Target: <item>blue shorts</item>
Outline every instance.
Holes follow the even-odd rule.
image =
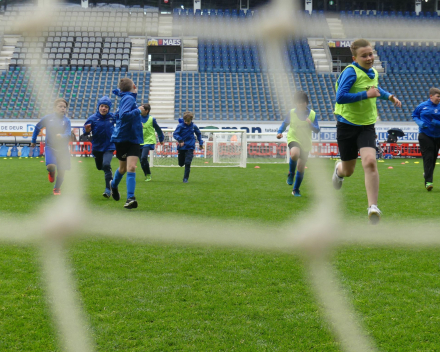
[[[50,164],[53,164],[57,166],[57,169],[62,170],[70,170],[71,163],[70,162],[70,153],[69,149],[62,150],[57,152],[53,148],[45,146],[45,156],[46,166]]]

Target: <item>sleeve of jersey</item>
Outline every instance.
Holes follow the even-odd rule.
[[[63,136],[62,134],[62,138],[67,139],[65,140],[69,140],[71,135],[71,123],[69,119],[67,119],[66,127]]]
[[[290,116],[288,116],[283,122],[279,129],[277,133],[279,134],[283,133],[290,124]]]
[[[177,126],[173,134],[173,138],[177,141],[180,142],[184,139],[180,136],[180,126]]]
[[[424,124],[422,120],[420,118],[420,112],[422,108],[422,107],[420,104],[419,107],[418,105],[414,111],[413,110],[412,117],[413,119],[416,124],[421,128],[423,128]]]
[[[130,120],[140,115],[140,111],[137,107],[134,109],[132,109],[133,104],[135,103],[135,99],[133,97],[129,96],[125,96],[125,97],[121,99],[121,103],[119,109],[119,115],[121,120],[126,120],[124,121]]]
[[[365,91],[357,93],[349,93],[350,90],[355,82],[357,78],[356,73],[352,67],[345,69],[341,75],[338,81],[339,81],[336,98],[336,102],[339,104],[345,104],[357,102],[362,100],[367,99],[367,92]]]
[[[92,125],[93,120],[92,117],[89,117],[85,123],[84,122],[83,133],[84,134],[88,135],[91,132],[87,132],[85,129],[85,126],[90,125]]]
[[[315,133],[319,133],[320,129],[318,122],[317,116],[315,114],[315,118],[311,126],[312,131]]]
[[[34,129],[31,142],[34,143],[36,143],[36,139],[37,139],[39,132],[40,134],[41,129],[45,127],[45,118],[44,118],[40,120],[35,127],[35,129]]]
[[[378,89],[381,95],[380,98],[382,100],[389,100],[389,96],[392,94],[379,87],[378,88]]]
[[[156,119],[154,117],[153,119],[153,126],[157,134],[158,134],[159,142],[163,142],[164,138],[164,135],[160,127],[157,123]]]
[[[194,126],[194,131],[196,135],[200,146],[204,145],[203,144],[203,142],[200,130],[199,129],[195,124]]]

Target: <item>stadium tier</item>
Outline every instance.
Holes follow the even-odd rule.
[[[59,97],[64,97],[69,102],[68,117],[75,119],[85,119],[96,111],[96,103],[99,97],[106,95],[110,97],[114,104],[117,100],[116,96],[111,91],[117,87],[119,79],[123,77],[131,77],[138,88],[137,102],[140,104],[149,101],[150,72],[100,72],[78,71],[60,71],[39,69],[35,70],[3,71],[0,75],[0,118],[17,118],[22,119],[39,118],[52,111],[52,101]]]

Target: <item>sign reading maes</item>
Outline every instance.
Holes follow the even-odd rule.
[[[149,38],[147,42],[147,45],[150,46],[181,46],[181,39],[177,38]]]

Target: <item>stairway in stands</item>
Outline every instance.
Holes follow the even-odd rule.
[[[149,102],[151,106],[151,115],[157,119],[174,120],[174,106],[175,84],[175,73],[151,73],[150,89]]]

